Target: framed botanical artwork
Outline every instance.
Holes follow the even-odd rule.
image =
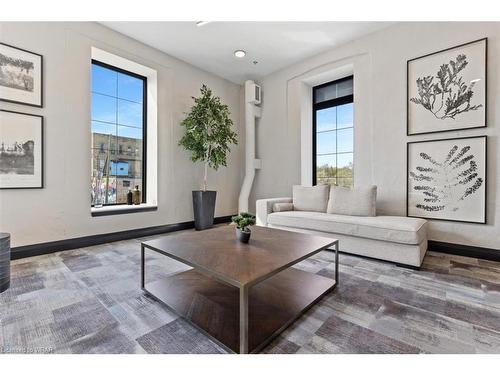
[[[9,111],[0,110],[0,189],[43,188],[43,117],[41,116]]]
[[[487,81],[487,38],[479,40],[413,59],[407,61],[407,135],[421,134],[459,130],[482,127],[486,127]]]
[[[5,44],[0,43],[0,100],[15,103],[24,104],[37,107],[43,107],[43,56],[38,54]]]
[[[487,141],[487,136],[476,136],[472,137],[411,142],[407,144],[407,216],[433,219],[486,224]]]

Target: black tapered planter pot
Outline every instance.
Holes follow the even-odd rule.
[[[0,233],[0,293],[8,289],[10,285],[10,262],[11,258],[10,239],[10,235],[7,233]]]
[[[239,241],[243,243],[248,243],[250,238],[251,232],[249,228],[247,231],[244,231],[240,230],[242,229],[236,228],[236,236]]]
[[[192,191],[195,228],[196,230],[200,230],[207,229],[212,227],[214,222],[214,217],[216,198],[216,191]]]

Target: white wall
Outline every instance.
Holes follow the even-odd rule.
[[[179,124],[192,104],[191,96],[198,95],[200,86],[205,83],[229,105],[237,133],[243,133],[240,118],[240,86],[201,70],[97,24],[91,23],[4,23],[0,24],[0,41],[41,54],[44,58],[44,108],[40,109],[19,105],[0,102],[0,109],[38,114],[45,116],[45,188],[40,190],[0,190],[0,231],[12,233],[12,247],[90,235],[193,220],[191,190],[201,188],[202,166],[192,164],[187,153],[176,145],[183,132]],[[105,50],[154,69],[158,71],[158,211],[91,218],[89,185],[90,177],[90,63],[92,46]],[[228,162],[228,167],[209,173],[209,187],[218,191],[216,216],[232,215],[237,211],[238,196],[244,168],[242,140],[239,145],[234,147]]]
[[[344,66],[353,65],[355,80],[355,146],[354,173],[355,185],[372,183],[378,185],[378,214],[405,215],[406,203],[406,142],[420,140],[485,134],[489,136],[488,144],[487,225],[431,221],[430,227],[430,239],[441,241],[500,249],[500,180],[499,144],[500,128],[499,122],[500,94],[499,70],[500,60],[500,23],[401,23],[380,31],[267,76],[261,82],[263,89],[263,112],[258,131],[257,157],[263,160],[262,170],[257,171],[253,194],[253,204],[255,199],[277,196],[290,196],[292,184],[301,184],[301,176],[308,176],[308,171],[301,170],[301,128],[305,125],[301,121],[301,98],[304,94],[303,85],[312,79]],[[484,37],[488,37],[488,128],[452,132],[434,135],[406,136],[406,60]],[[302,169],[310,167],[310,162],[304,162]],[[303,141],[309,145],[311,139]],[[308,147],[302,147],[304,153]]]

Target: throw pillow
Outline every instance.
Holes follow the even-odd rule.
[[[275,203],[273,206],[273,212],[280,212],[289,211],[293,211],[294,208],[292,203]]]
[[[355,216],[376,216],[376,202],[377,186],[371,186],[351,188],[332,186],[330,190],[330,194],[326,213]]]
[[[293,204],[294,210],[301,211],[305,211],[326,212],[328,201],[329,185],[320,185],[309,187],[302,186],[298,185],[293,185]]]

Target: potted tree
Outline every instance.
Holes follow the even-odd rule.
[[[197,231],[213,226],[216,197],[216,191],[207,191],[207,176],[209,167],[217,171],[220,166],[227,166],[227,156],[230,151],[230,144],[237,144],[237,135],[232,129],[233,124],[228,106],[222,103],[220,98],[213,95],[211,90],[205,84],[201,88],[201,96],[197,98],[193,97],[195,103],[181,124],[187,130],[179,142],[182,147],[191,152],[191,160],[195,162],[200,161],[204,163],[204,174],[202,190],[197,190],[192,192],[195,227]]]
[[[238,215],[231,218],[231,220],[236,226],[236,236],[239,241],[243,243],[248,243],[249,239],[250,239],[251,231],[249,227],[255,224],[256,220],[255,216],[247,212],[243,212]]]

